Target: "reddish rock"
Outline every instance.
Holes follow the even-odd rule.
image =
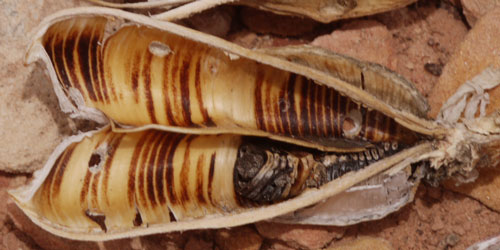
[[[476,24],[477,20],[483,16],[491,10],[498,6],[500,6],[500,1],[496,0],[461,0],[461,2],[463,9],[463,13],[465,16],[470,26],[474,26]]]
[[[268,248],[264,248],[266,249],[275,250],[295,250],[298,248],[294,248],[287,245],[278,241],[271,243]]]
[[[341,238],[345,231],[345,228],[337,227],[329,227],[306,225],[297,225],[279,224],[266,222],[256,223],[257,230],[263,237],[271,239],[279,240],[292,247],[311,249],[316,249],[324,247],[335,238]]]
[[[391,69],[395,70],[397,63],[394,53],[395,42],[392,37],[392,35],[386,27],[379,22],[372,20],[357,20],[343,25],[340,29],[333,31],[331,34],[318,37],[311,43],[313,45],[327,49],[338,53],[347,55],[361,60],[373,62],[383,65]]]
[[[223,6],[214,8],[195,15],[184,21],[195,29],[215,36],[221,37],[225,37],[231,28],[231,24],[233,17],[234,10],[227,6]]]
[[[213,242],[200,238],[200,236],[198,235],[192,235],[188,240],[184,248],[186,250],[198,250],[213,249]]]
[[[279,15],[269,12],[267,12],[247,7],[243,7],[240,14],[242,22],[251,30],[257,33],[266,34],[271,34],[285,36],[298,36],[313,31],[319,23],[313,20],[306,18],[284,15]]]
[[[348,241],[337,244],[335,241],[333,244],[324,250],[363,250],[367,249],[374,250],[390,250],[394,249],[389,242],[384,239],[380,238],[370,237],[360,237],[353,240]]]
[[[444,69],[443,73],[429,98],[429,102],[431,106],[430,117],[436,117],[443,103],[464,83],[482,72],[489,67],[500,68],[500,7],[490,12],[477,22],[458,49],[453,55],[449,62]],[[496,168],[485,168],[479,169],[480,173],[479,178],[473,183],[459,185],[451,181],[446,182],[445,186],[450,189],[469,195],[479,200],[491,208],[500,211],[500,174],[500,170],[497,166]],[[497,88],[487,91],[490,96],[490,103],[486,108],[486,113],[488,114],[500,108],[500,88]]]
[[[432,88],[437,81],[439,72],[448,61],[450,55],[460,43],[467,32],[467,27],[459,17],[458,12],[454,12],[454,8],[437,8],[435,3],[427,2],[419,3],[418,9],[406,8],[382,14],[376,16],[376,19],[386,26],[396,41],[393,49],[396,56],[397,65],[395,71],[414,83],[419,91],[425,96],[429,94]]]
[[[93,242],[71,240],[59,237],[48,232],[42,229],[33,223],[13,202],[8,202],[7,208],[9,215],[17,229],[21,230],[19,237],[24,237],[28,236],[39,246],[43,249],[78,250],[91,249],[98,249],[100,245],[108,246],[108,249],[133,249],[131,243],[130,239],[108,241],[99,243]],[[14,249],[9,247],[8,249]]]
[[[443,103],[464,83],[480,73],[488,67],[493,67],[500,68],[500,8],[497,8],[482,18],[467,35],[450,59],[436,85],[429,97],[429,102],[431,109],[429,116],[436,117]],[[488,92],[490,96],[490,105],[487,106],[487,113],[490,113],[500,107],[500,88],[496,88]]]
[[[217,246],[222,250],[256,250],[260,249],[263,241],[259,234],[255,230],[249,226],[243,226],[245,227],[232,228],[231,230],[225,229],[218,230],[216,234],[215,239]]]

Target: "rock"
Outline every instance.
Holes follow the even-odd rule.
[[[500,6],[487,14],[483,18],[478,21],[445,67],[443,73],[429,98],[429,102],[431,107],[430,117],[436,117],[442,104],[465,82],[484,71],[487,67],[500,68]],[[445,182],[445,186],[452,190],[463,193],[479,200],[489,207],[500,212],[500,194],[498,191],[500,188],[500,170],[497,166],[496,168],[483,168],[479,169],[479,178],[473,183],[458,185],[452,181]],[[497,88],[487,91],[490,96],[490,104],[486,106],[486,113],[489,114],[500,108],[500,88]]]
[[[488,67],[493,67],[500,68],[500,8],[496,8],[481,19],[467,35],[464,40],[454,53],[445,67],[442,74],[428,99],[431,109],[428,116],[435,118],[444,102],[464,83],[480,73]],[[488,92],[490,95],[490,102],[486,110],[489,114],[500,106],[500,98],[494,98],[500,96],[500,87]]]
[[[216,234],[215,239],[217,246],[222,250],[257,250],[261,248],[262,243],[263,239],[257,234],[255,230],[248,226],[233,228],[231,230],[225,229],[218,230]]]
[[[319,23],[310,19],[285,15],[279,15],[269,12],[267,12],[247,7],[242,7],[240,14],[242,22],[251,30],[257,33],[266,34],[271,34],[283,36],[299,36],[313,31],[319,24]]]
[[[99,248],[96,242],[87,242],[70,240],[59,237],[52,234],[42,229],[33,223],[13,202],[9,202],[7,206],[8,213],[14,223],[14,225],[24,233],[33,239],[34,242],[43,249],[58,249],[63,250],[82,249],[95,249]],[[12,247],[7,249],[13,249]]]
[[[186,250],[198,250],[213,249],[213,242],[210,242],[200,238],[201,237],[195,236],[191,236],[188,240],[184,248]]]
[[[317,249],[324,247],[335,238],[341,238],[345,232],[345,228],[339,227],[327,227],[307,225],[293,225],[264,222],[256,223],[256,227],[259,233],[265,238],[279,240],[292,247],[298,248]]]
[[[500,5],[500,1],[496,0],[461,0],[461,2],[463,9],[463,13],[465,16],[470,26],[474,26],[479,18],[480,18],[484,15],[489,11]]]
[[[296,248],[291,248],[293,247],[288,246],[285,244],[278,241],[276,242],[274,242],[269,246],[270,247],[265,249],[280,250],[296,250]]]
[[[377,250],[390,250],[394,249],[389,242],[384,239],[380,238],[371,237],[363,236],[365,237],[360,237],[346,242],[342,242],[341,244],[332,243],[330,247],[329,247],[324,250],[362,250],[366,249]]]
[[[10,232],[5,235],[2,235],[2,241],[0,246],[2,246],[2,249],[33,249],[37,246],[35,244],[31,243],[29,239],[26,239],[26,237],[21,237],[24,239],[20,239],[15,233],[16,232]]]
[[[58,1],[54,0],[34,1],[5,0],[1,2],[0,17],[0,35],[3,39],[0,48],[0,78],[4,80],[0,84],[0,135],[3,145],[9,145],[0,148],[0,170],[10,172],[31,172],[41,167],[57,144],[67,135],[71,133],[66,115],[61,112],[51,85],[48,78],[38,65],[23,66],[23,57],[30,40],[30,34],[44,17],[60,9],[89,4],[84,1]]]
[[[443,2],[441,8],[437,7],[435,3],[427,2],[418,3],[418,9],[406,8],[382,14],[376,16],[376,19],[387,27],[395,41],[393,51],[396,58],[397,65],[395,71],[414,83],[419,91],[425,96],[427,96],[438,79],[436,75],[447,62],[451,54],[463,39],[467,32],[467,28],[460,18],[454,8],[449,8]]]
[[[231,24],[233,17],[234,10],[227,6],[223,6],[214,8],[195,15],[184,21],[195,29],[215,36],[221,37],[225,37],[231,28]]]
[[[444,181],[444,186],[449,189],[458,192],[465,194],[474,198],[478,200],[495,211],[500,212],[500,195],[497,190],[500,190],[500,166],[494,167],[488,167],[479,169],[479,177],[472,183],[459,184],[452,180]]]
[[[397,63],[394,53],[395,42],[392,37],[392,35],[386,27],[379,22],[372,20],[359,20],[347,23],[339,29],[332,32],[331,34],[318,37],[312,42],[312,45],[328,49],[337,53],[344,54],[361,60],[373,62],[383,65],[391,69],[395,70]]]
[[[438,231],[444,228],[444,224],[441,218],[439,217],[435,217],[432,225],[431,228],[434,231]]]
[[[427,190],[427,195],[432,198],[436,200],[439,200],[442,196],[442,192],[440,187],[428,187]]]

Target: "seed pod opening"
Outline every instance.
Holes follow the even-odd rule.
[[[89,240],[103,240],[163,232],[201,228],[215,228],[239,225],[282,215],[313,204],[340,192],[382,170],[416,157],[420,153],[431,150],[429,143],[406,150],[378,147],[376,151],[380,161],[375,161],[371,151],[347,153],[328,153],[262,139],[228,135],[189,135],[150,130],[132,133],[115,133],[106,129],[82,136],[70,138],[70,142],[64,142],[49,160],[48,165],[35,174],[36,178],[31,185],[10,192],[16,202],[30,218],[44,229],[64,237]],[[100,158],[102,166],[98,172],[89,168],[89,162],[96,162],[96,154],[106,148],[106,157]],[[361,160],[360,155],[372,155]]]

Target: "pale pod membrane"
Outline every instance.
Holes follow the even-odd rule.
[[[293,224],[304,224],[327,225],[343,226],[356,224],[361,222],[380,219],[400,209],[407,204],[413,201],[419,182],[417,179],[409,180],[411,175],[410,170],[410,166],[406,169],[393,174],[389,174],[383,173],[369,179],[337,195],[322,201],[310,207],[298,210],[280,217],[274,219],[274,221]]]

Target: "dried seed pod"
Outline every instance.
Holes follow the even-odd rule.
[[[118,27],[116,32],[106,33],[111,24],[107,17],[81,17],[69,19],[58,17],[49,19],[46,32],[41,33],[32,48],[31,55],[43,55],[53,73],[54,86],[62,104],[68,110],[79,116],[105,121],[100,112],[113,121],[116,129],[120,131],[135,131],[139,129],[154,128],[177,132],[203,134],[230,133],[267,137],[303,146],[329,151],[360,151],[373,143],[393,141],[400,141],[409,145],[419,140],[421,134],[429,135],[442,133],[436,125],[421,118],[427,107],[424,100],[412,86],[400,77],[379,66],[363,63],[313,47],[295,47],[272,51],[250,51],[211,36],[205,35],[170,24],[175,31],[148,27],[154,23],[161,26],[168,23],[158,23],[130,13],[121,13],[130,19],[137,19],[138,24]],[[79,9],[83,16],[89,9]],[[37,51],[43,47],[47,53]],[[221,44],[229,47],[220,49]],[[105,12],[110,10],[96,9]]]
[[[186,135],[151,130],[133,133],[115,133],[105,130],[72,137],[58,147],[44,168],[35,173],[35,178],[31,185],[10,192],[16,202],[31,219],[43,228],[58,235],[75,239],[94,240],[104,240],[162,232],[200,228],[215,228],[239,225],[273,217],[310,205],[342,191],[351,185],[372,175],[374,171],[380,171],[431,149],[430,144],[423,144],[397,154],[390,148],[379,162],[370,163],[366,160],[363,165],[352,157],[359,153],[326,153],[256,138],[246,138],[234,135]]]

